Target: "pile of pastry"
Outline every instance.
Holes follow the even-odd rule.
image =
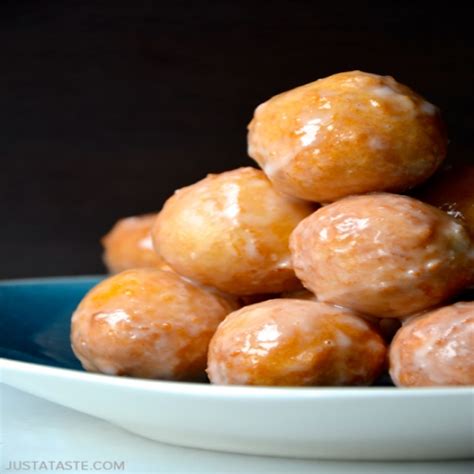
[[[113,275],[99,283],[84,298],[72,316],[72,348],[86,370],[109,374],[168,380],[208,380],[215,384],[294,386],[335,386],[370,385],[387,370],[397,386],[474,385],[474,303],[459,295],[474,283],[474,165],[440,172],[422,188],[417,188],[437,171],[447,155],[447,138],[438,108],[392,78],[354,71],[328,77],[275,96],[257,108],[248,130],[248,153],[262,169],[247,167],[209,176],[174,193],[159,213],[120,220],[103,240],[105,263]]]

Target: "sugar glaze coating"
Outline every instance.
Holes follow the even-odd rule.
[[[209,341],[217,327],[227,314],[238,307],[234,300],[192,284],[172,272],[149,268],[143,268],[119,273],[101,282],[84,297],[72,317],[71,336],[72,348],[86,370],[116,375],[127,375],[137,377],[178,380],[202,380],[205,376],[206,358]]]
[[[154,249],[151,234],[151,230],[156,220],[157,214],[147,214],[143,215],[129,217],[118,220],[110,231],[101,240],[104,250],[103,259],[106,266],[110,273],[117,273],[126,270],[135,268],[150,267],[162,268],[166,265],[164,261]]]
[[[248,153],[262,168],[278,189],[290,195],[303,199],[319,202],[331,202],[348,195],[380,191],[401,192],[420,184],[433,174],[445,157],[447,140],[438,109],[407,87],[399,83],[391,77],[356,71],[350,71],[333,75],[280,94],[257,107],[248,128]]]
[[[424,386],[464,385],[474,385],[474,302],[460,302],[424,314],[409,320],[397,333],[390,349],[390,372],[392,379],[396,385],[409,387]]]
[[[349,197],[321,208],[298,225],[290,239],[293,263],[297,275],[308,289],[316,294],[318,300],[340,305],[376,317],[404,317],[436,305],[456,294],[471,283],[474,254],[473,244],[463,225],[442,211],[409,197],[385,193]]]
[[[310,204],[284,196],[275,190],[262,171],[251,168],[242,168],[228,172],[209,176],[195,184],[177,191],[166,203],[153,229],[153,238],[157,249],[170,266],[180,274],[202,283],[236,295],[247,295],[273,293],[299,288],[300,284],[292,269],[288,244],[289,236],[298,223],[315,209]]]
[[[301,386],[318,385],[368,385],[378,376],[384,365],[386,353],[385,344],[376,331],[364,320],[349,310],[313,301],[290,299],[275,299],[245,307],[229,315],[219,326],[210,344],[207,371],[211,382],[217,384]]]
[[[462,166],[456,166],[440,173],[431,181],[427,185],[419,194],[419,199],[438,207],[454,217],[461,220],[470,232],[472,238],[474,238],[474,165],[466,164]]]

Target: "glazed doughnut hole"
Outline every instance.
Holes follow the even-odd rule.
[[[278,189],[292,196],[316,202],[331,202],[348,195],[380,191],[401,192],[420,184],[433,174],[445,157],[447,140],[438,109],[407,87],[395,81],[392,77],[353,71],[333,75],[278,95],[257,107],[253,119],[249,125],[248,142],[248,153],[262,168]]]
[[[183,380],[201,380],[205,378],[206,359],[209,342],[218,325],[226,315],[238,307],[234,299],[207,290],[186,281],[173,272],[149,268],[124,271],[101,282],[86,295],[73,314],[71,331],[72,349],[86,370],[108,374],[158,379]]]
[[[177,191],[166,203],[152,232],[155,246],[168,264],[180,274],[202,283],[236,295],[246,295],[276,293],[301,287],[291,266],[288,242],[290,234],[300,221],[314,210],[313,206],[305,202],[286,197],[275,190],[262,171],[251,168],[241,168],[236,170],[209,176],[195,184]]]
[[[474,165],[464,165],[462,166],[456,166],[440,173],[420,192],[419,197],[421,200],[431,204],[445,211],[452,216],[461,220],[466,226],[470,233],[472,238],[474,238]]]
[[[457,385],[474,385],[474,302],[460,302],[455,304],[438,309],[409,320],[398,332],[390,348],[390,375],[397,386],[411,387]]]
[[[295,271],[306,287],[317,295],[318,300],[351,308],[362,313],[381,318],[404,317],[436,305],[459,292],[471,282],[474,253],[473,245],[465,228],[456,220],[442,211],[409,197],[385,193],[349,197],[323,207],[301,222],[292,234],[290,243]]]
[[[276,299],[245,307],[229,315],[219,327],[211,341],[209,349],[207,373],[211,382],[217,384],[295,386],[370,385],[383,369],[386,356],[385,343],[375,330],[364,320],[351,311],[317,302],[293,299]]]
[[[411,193],[422,200],[387,192],[404,192],[423,183],[433,175],[445,158],[447,139],[438,109],[412,90],[390,77],[356,71],[332,75],[276,96],[257,107],[248,129],[248,152],[263,170],[246,167],[210,176],[171,195],[160,213],[120,219],[102,240],[104,264],[113,275],[96,286],[84,298],[72,316],[71,347],[87,371],[154,379],[206,381],[206,373],[213,384],[276,386],[335,386],[380,384],[380,374],[386,374],[387,346],[390,342],[390,373],[397,386],[463,385],[474,384],[474,301],[438,308],[474,283],[474,166],[467,165],[438,173],[427,185]]]
[[[163,268],[167,266],[164,261],[154,249],[151,236],[151,230],[158,214],[148,214],[120,219],[101,241],[104,250],[103,259],[107,268],[110,273],[117,273],[126,270],[135,268],[150,267]]]

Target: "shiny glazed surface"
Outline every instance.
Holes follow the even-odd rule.
[[[445,387],[398,389],[387,387],[329,387],[319,388],[226,386],[106,376],[83,372],[70,350],[69,335],[70,314],[88,289],[97,283],[97,278],[73,277],[0,282],[0,312],[6,331],[0,331],[0,353],[4,383],[68,407],[112,422],[140,435],[162,442],[199,448],[251,454],[305,458],[349,459],[353,463],[354,459],[415,460],[458,458],[469,459],[473,457],[472,428],[472,403],[473,389],[469,387]],[[468,300],[473,294],[466,294]]]
[[[390,350],[390,373],[395,385],[411,387],[454,385],[474,385],[474,302],[461,302],[429,312],[410,320],[399,330],[392,343]]]
[[[199,282],[233,294],[244,295],[275,293],[300,287],[291,265],[288,244],[289,236],[298,223],[315,209],[311,204],[284,196],[275,190],[262,171],[251,168],[241,168],[217,175],[210,175],[197,183],[177,191],[166,203],[153,230],[154,243],[167,263],[179,273]]]
[[[431,181],[427,185],[422,191],[419,196],[420,199],[440,208],[463,222],[470,232],[473,239],[474,237],[474,165],[465,164],[461,166],[456,166],[440,173]]]
[[[297,275],[308,289],[315,293],[318,300],[340,305],[377,317],[403,317],[433,306],[452,296],[467,286],[472,280],[472,270],[474,254],[473,245],[465,228],[457,221],[442,211],[409,197],[385,193],[349,197],[322,208],[301,222],[292,234],[290,243],[294,268]]]
[[[407,87],[390,77],[356,71],[351,71],[333,75],[280,94],[257,107],[248,128],[248,153],[262,168],[278,189],[290,195],[304,199],[319,202],[330,202],[351,194],[357,194],[375,191],[404,191],[422,182],[432,175],[445,157],[447,140],[438,109]]]
[[[129,269],[147,267],[155,267],[159,268],[165,266],[165,262],[157,253],[154,249],[151,236],[151,230],[158,214],[147,214],[145,215],[135,216],[121,219],[115,224],[108,234],[103,237],[101,242],[104,249],[103,260],[108,270],[112,273],[116,273]]]
[[[217,327],[227,314],[238,307],[234,301],[185,281],[173,272],[149,268],[126,271],[108,278],[89,291],[72,316],[71,338],[73,350],[86,370],[116,375],[127,375],[139,377],[178,380],[199,380],[205,377],[206,358],[209,341]]]
[[[276,299],[245,307],[229,315],[219,327],[211,341],[209,349],[207,373],[213,384],[301,386],[320,385],[367,385],[374,381],[381,371],[385,362],[386,348],[382,339],[365,320],[348,310],[317,302],[293,299]]]

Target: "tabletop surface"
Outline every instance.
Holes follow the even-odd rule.
[[[221,453],[165,445],[136,436],[108,423],[46,401],[4,385],[1,389],[2,472],[20,472],[19,468],[29,468],[30,472],[91,472],[168,473],[243,473],[249,474],[275,473],[376,474],[429,474],[473,474],[474,462],[468,461],[419,463],[347,462],[303,460],[251,456]],[[117,468],[113,470],[113,462]]]

